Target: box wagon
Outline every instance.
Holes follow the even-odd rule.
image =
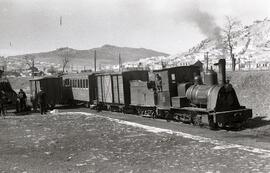
[[[56,103],[57,104],[61,103],[62,95],[62,79],[61,77],[51,76],[44,76],[46,77],[42,77],[30,79],[30,93],[31,101],[33,105],[34,109],[36,109],[37,103],[37,94],[40,90],[42,87],[46,94],[46,101],[49,107],[54,107]]]
[[[130,105],[131,101],[130,86],[130,81],[135,80],[148,81],[148,71],[142,71],[136,70],[138,71],[127,71],[119,73],[104,73],[98,74],[96,75],[97,87],[97,94],[98,104],[109,109],[118,110],[122,111],[124,107],[126,108]]]

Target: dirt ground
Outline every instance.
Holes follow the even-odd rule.
[[[73,114],[54,114],[42,115],[36,114],[20,116],[9,116],[5,119],[0,119],[0,172],[34,172],[32,173],[41,172],[217,172],[235,172],[238,170],[245,172],[266,172],[270,169],[269,160],[261,158],[254,154],[234,149],[224,150],[212,150],[215,146],[210,143],[199,143],[190,139],[186,139],[179,137],[174,134],[157,134],[146,131],[143,129],[117,123],[101,117],[88,116],[75,113]],[[166,127],[174,124],[156,120],[156,122]],[[136,116],[130,116],[142,121],[149,120],[142,118],[136,118]],[[197,131],[210,131],[207,129],[201,130]],[[190,129],[197,129],[190,127]]]

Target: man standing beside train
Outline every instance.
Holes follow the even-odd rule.
[[[18,96],[20,104],[20,112],[22,112],[26,110],[26,101],[27,97],[25,93],[21,88],[18,94]]]
[[[38,103],[40,107],[40,111],[41,115],[46,114],[46,94],[44,90],[42,89],[44,88],[40,88],[40,90],[37,95]]]

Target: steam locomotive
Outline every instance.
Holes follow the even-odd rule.
[[[101,110],[119,111],[120,112],[146,115],[150,116],[177,120],[201,126],[206,125],[213,129],[219,127],[221,128],[241,125],[247,120],[252,117],[252,110],[240,105],[235,91],[229,81],[226,81],[225,60],[221,58],[217,64],[219,71],[218,73],[211,69],[205,71],[202,75],[199,66],[183,66],[157,70],[151,72],[147,70],[137,70],[120,72],[106,73],[91,73],[69,74],[59,77],[45,77],[29,81],[32,87],[30,87],[33,98],[37,92],[38,88],[43,87],[47,95],[51,95],[50,99],[50,103],[57,104],[81,102],[88,106]]]

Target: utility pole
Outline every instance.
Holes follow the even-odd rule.
[[[241,60],[242,59],[238,58],[239,67],[239,71],[241,71]]]
[[[121,55],[119,52],[119,60],[118,58],[119,62],[119,71],[121,71],[122,66]]]
[[[96,73],[96,50],[94,50],[94,70]]]

